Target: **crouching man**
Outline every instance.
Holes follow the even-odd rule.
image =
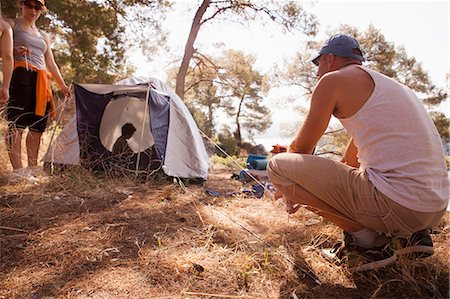
[[[428,228],[436,225],[445,213],[449,198],[449,182],[441,139],[432,121],[417,96],[407,87],[382,74],[363,66],[364,59],[358,43],[353,37],[340,34],[330,37],[313,61],[318,67],[317,75],[320,79],[312,95],[310,109],[302,125],[287,152],[278,154],[270,160],[268,168],[269,178],[277,189],[276,198],[283,196],[289,213],[295,213],[302,204],[344,230],[344,242],[331,252],[338,258],[346,262],[352,271],[361,271],[383,267],[394,262],[400,254],[413,254],[427,256],[433,254],[433,245]],[[328,126],[331,115],[337,117],[351,137],[341,162],[312,155],[314,147]]]

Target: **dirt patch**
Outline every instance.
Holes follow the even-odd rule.
[[[449,219],[448,213],[433,235],[436,252],[432,257],[415,261],[403,260],[380,271],[352,274],[344,267],[338,267],[327,262],[318,255],[317,248],[329,246],[340,239],[341,230],[304,209],[291,216],[287,215],[281,203],[273,202],[268,196],[259,199],[242,195],[231,197],[213,197],[205,193],[205,188],[223,193],[241,190],[242,183],[231,179],[232,169],[214,168],[204,186],[190,185],[185,188],[171,182],[142,184],[128,180],[100,178],[81,172],[52,177],[38,184],[4,185],[0,187],[0,298],[291,298],[368,298],[372,297],[413,298],[449,297],[448,277]]]

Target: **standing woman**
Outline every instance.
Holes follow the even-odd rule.
[[[1,48],[2,65],[3,81],[0,87],[0,110],[7,101],[8,101],[9,97],[9,90],[10,84],[13,68],[13,45],[12,30],[9,24],[4,20],[0,16],[0,30]]]
[[[13,174],[18,178],[33,179],[33,172],[38,170],[37,163],[41,137],[46,128],[48,115],[54,113],[54,104],[49,83],[52,76],[58,84],[61,91],[68,97],[69,89],[65,83],[55,62],[47,34],[36,27],[36,23],[42,12],[46,9],[44,0],[19,0],[21,14],[19,18],[8,20],[13,29],[15,65],[11,81],[10,92],[10,99],[7,106],[8,134],[6,142],[10,159],[13,169]],[[26,138],[28,169],[23,168],[21,156],[21,147],[22,133],[25,128],[29,129]]]

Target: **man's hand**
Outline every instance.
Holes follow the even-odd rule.
[[[301,206],[301,205],[297,203],[293,203],[290,201],[286,199],[286,210],[289,214],[293,214],[298,211],[298,210]]]
[[[277,188],[274,194],[274,199],[277,200],[278,200],[278,199],[283,197],[283,194],[279,188]]]
[[[292,202],[287,199],[286,198],[281,190],[280,189],[279,185],[274,194],[274,199],[277,200],[281,198],[283,198],[285,202],[286,207],[286,211],[290,214],[292,214],[298,211],[298,209],[302,206],[300,205]]]
[[[299,152],[296,148],[295,150],[295,145],[293,141],[289,146],[287,152],[290,153],[299,153]]]

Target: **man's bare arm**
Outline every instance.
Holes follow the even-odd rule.
[[[288,152],[294,153],[311,154],[318,141],[325,131],[335,108],[336,102],[334,95],[336,90],[337,82],[333,75],[324,75],[318,83],[312,95],[310,109],[303,123],[296,136],[289,147]]]

